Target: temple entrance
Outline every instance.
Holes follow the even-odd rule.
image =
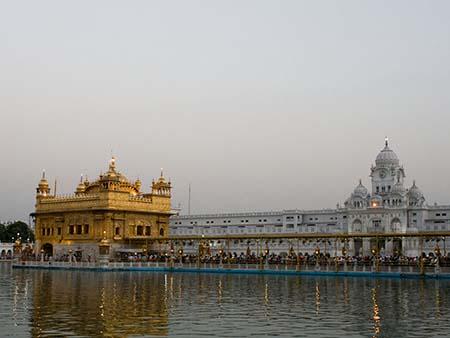
[[[393,254],[394,256],[398,256],[402,255],[402,239],[398,238],[394,238],[393,241]]]
[[[376,254],[384,253],[385,247],[385,239],[373,238],[370,241],[370,246],[371,254],[373,253],[372,250],[375,250]]]
[[[53,245],[49,243],[45,243],[42,247],[43,252],[44,250],[44,255],[48,257],[51,256],[53,256]]]

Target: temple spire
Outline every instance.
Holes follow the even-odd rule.
[[[387,148],[389,144],[389,140],[387,136],[385,138],[385,145]]]
[[[112,156],[109,163],[109,167],[110,171],[115,171],[115,164],[116,160],[114,156]]]

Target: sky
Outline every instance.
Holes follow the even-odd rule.
[[[360,179],[370,187],[370,167],[384,144],[385,135],[405,167],[407,187],[415,178],[429,203],[450,204],[450,36],[450,1],[363,1],[269,1],[261,0],[73,1],[0,1],[0,220],[27,219],[34,207],[36,187],[44,168],[51,186],[57,178],[59,194],[73,194],[82,172],[93,180],[106,169],[112,153],[116,157],[118,169],[130,179],[140,178],[146,191],[162,169],[173,184],[173,204],[187,214],[188,188],[191,183],[191,213],[207,213],[332,208],[346,200]]]

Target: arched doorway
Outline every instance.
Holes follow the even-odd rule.
[[[0,258],[1,257],[2,259],[6,258],[6,250],[3,249],[1,252]]]
[[[385,248],[385,239],[379,238],[371,238],[370,240],[370,244],[371,254],[373,249],[374,251],[375,249],[376,254],[379,254],[384,252]]]
[[[352,232],[362,232],[362,223],[359,219],[355,219],[352,224]]]
[[[43,252],[44,250],[44,255],[47,256],[53,256],[53,245],[49,243],[45,243],[42,247]]]
[[[393,241],[393,254],[394,256],[398,256],[402,255],[402,239],[400,238],[394,238]]]
[[[399,218],[394,218],[393,220],[392,218],[391,225],[391,230],[394,232],[401,231],[401,222]]]
[[[353,239],[354,243],[354,254],[355,256],[359,256],[363,254],[363,240],[360,238],[355,238]]]

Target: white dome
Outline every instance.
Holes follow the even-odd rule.
[[[395,152],[391,150],[388,146],[388,144],[386,144],[385,148],[380,152],[376,158],[376,165],[399,165],[399,159],[395,153]]]
[[[354,191],[354,195],[359,196],[364,198],[365,197],[368,195],[368,191],[366,187],[365,188],[361,181],[360,179],[358,186],[357,186]]]
[[[424,196],[420,189],[417,187],[415,182],[414,180],[413,185],[409,190],[408,193],[408,197],[413,200],[419,200],[424,198]]]

